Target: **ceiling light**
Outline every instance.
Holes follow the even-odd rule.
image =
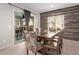
[[[55,5],[50,5],[51,8],[55,7],[53,6]]]

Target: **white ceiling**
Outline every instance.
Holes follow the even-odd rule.
[[[72,6],[79,5],[79,3],[16,3],[18,4],[14,4],[20,7],[24,8],[35,11],[36,12],[41,13],[54,10],[60,9]],[[52,8],[49,6],[51,5],[55,6]]]

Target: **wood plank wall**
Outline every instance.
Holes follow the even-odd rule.
[[[46,12],[42,13],[40,13],[40,17],[41,21],[40,21],[42,32],[42,34],[44,30],[47,29],[47,18],[50,16],[63,15],[64,15],[65,20],[64,18],[65,23],[64,36],[65,39],[75,40],[79,40],[79,5],[75,6],[70,7],[57,10],[53,11]]]

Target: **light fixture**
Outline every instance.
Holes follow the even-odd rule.
[[[51,8],[55,7],[53,6],[55,5],[50,5]]]

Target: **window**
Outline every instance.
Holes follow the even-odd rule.
[[[57,15],[59,16],[54,16],[48,17],[48,31],[52,32],[56,32],[55,31],[64,29],[64,15]]]

